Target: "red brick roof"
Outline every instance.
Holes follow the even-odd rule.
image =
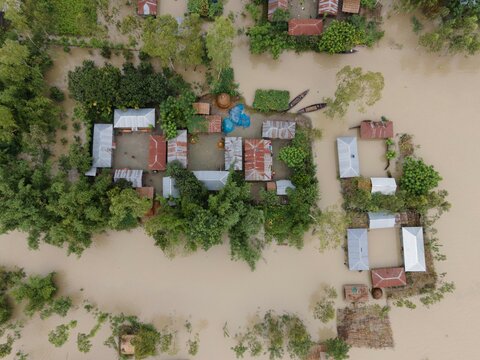
[[[288,23],[288,34],[293,36],[306,35],[320,35],[323,30],[323,23],[322,19],[291,19]]]
[[[149,169],[152,170],[161,170],[161,171],[166,169],[166,156],[167,152],[166,145],[166,141],[164,136],[156,135],[151,135],[149,145]]]
[[[208,133],[220,133],[222,129],[221,128],[222,119],[221,115],[206,115],[205,117],[208,121]]]
[[[272,20],[273,16],[273,14],[277,9],[288,10],[288,0],[269,0],[268,3],[268,20]]]
[[[397,267],[395,268],[383,268],[375,269],[371,271],[372,285],[374,287],[384,288],[391,287],[404,286],[407,284],[406,281],[405,271],[403,267]]]
[[[197,103],[193,103],[193,106],[197,114],[204,115],[209,115],[210,113],[210,104],[208,103],[199,102]]]
[[[138,0],[137,5],[137,13],[140,15],[156,15],[157,13],[157,0]]]
[[[342,12],[347,13],[359,13],[360,7],[360,0],[343,0]]]
[[[250,181],[268,181],[272,179],[272,163],[271,144],[271,140],[259,139],[245,139],[245,180]]]
[[[360,129],[360,135],[362,139],[380,139],[393,138],[394,134],[393,127],[393,121],[376,121],[366,120],[361,122]]]

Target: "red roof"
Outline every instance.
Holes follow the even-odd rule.
[[[250,181],[268,181],[272,179],[272,163],[271,144],[271,140],[259,139],[245,139],[245,180]]]
[[[405,269],[402,267],[397,267],[395,268],[383,268],[375,269],[371,271],[372,285],[374,287],[384,288],[391,287],[404,286],[408,283],[406,283]]]
[[[347,13],[359,13],[360,7],[360,0],[343,0],[342,12]]]
[[[157,0],[138,0],[137,5],[137,13],[140,15],[156,15],[157,13]]]
[[[338,0],[319,0],[318,5],[318,14],[321,15],[326,14],[333,15],[337,15],[338,9]]]
[[[161,170],[161,171],[166,169],[166,151],[167,153],[166,145],[166,141],[164,136],[156,135],[150,135],[149,152],[149,169],[152,170]]]
[[[197,114],[204,115],[209,115],[210,113],[210,103],[200,102],[196,102],[198,103],[193,103],[193,106]]]
[[[393,138],[394,134],[393,129],[393,121],[376,121],[366,120],[361,122],[360,129],[360,135],[362,139],[382,139]]]
[[[323,30],[323,19],[291,19],[288,23],[288,34],[293,36],[306,35],[320,35]]]
[[[208,115],[204,117],[208,120],[208,133],[220,133],[222,129],[221,128],[222,119],[221,115]]]

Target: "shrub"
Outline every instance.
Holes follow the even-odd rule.
[[[326,323],[334,319],[335,315],[334,301],[337,297],[337,293],[335,289],[331,286],[325,286],[322,290],[323,294],[319,301],[315,305],[313,313],[315,319],[318,319],[324,323]]]
[[[205,18],[212,19],[216,17],[221,15],[223,11],[223,4],[222,0],[218,0],[215,4],[212,0],[188,0],[187,8],[189,13],[194,13],[199,15]]]
[[[375,9],[378,3],[378,0],[362,0],[360,1],[361,7],[371,10]]]
[[[0,326],[7,322],[10,318],[12,314],[12,310],[9,304],[5,295],[0,295]]]
[[[352,49],[358,42],[359,38],[359,34],[357,28],[352,24],[350,22],[344,21],[333,20],[324,32],[320,39],[319,44],[319,50],[327,52],[331,54],[338,53]]]
[[[365,17],[358,15],[352,15],[348,21],[356,28],[358,39],[357,45],[365,45],[371,47],[383,37],[384,31],[378,30],[378,24],[374,21],[368,21]]]
[[[282,23],[276,26],[269,22],[268,22],[254,26],[248,29],[247,34],[250,39],[250,52],[253,54],[261,54],[265,52],[270,52],[273,58],[277,59],[283,51],[290,48],[291,42],[291,38],[288,34],[286,27],[281,27]]]
[[[410,194],[415,195],[426,195],[429,191],[438,186],[438,184],[442,179],[438,172],[434,168],[433,166],[425,164],[422,159],[415,159],[412,157],[407,157],[404,162],[403,167],[403,174],[400,180],[400,186]]]
[[[301,166],[304,162],[307,155],[303,149],[298,147],[290,146],[286,146],[281,149],[279,153],[279,158],[290,168],[297,168]]]
[[[272,21],[277,22],[288,22],[288,21],[290,18],[290,14],[288,10],[278,9],[273,13],[272,20]]]
[[[77,323],[77,321],[71,321],[70,323],[57,326],[54,330],[50,331],[48,337],[48,341],[56,347],[60,347],[64,345],[67,341],[69,337],[70,333],[70,330],[76,327]]]
[[[161,337],[160,333],[152,326],[143,325],[133,339],[132,343],[135,347],[135,359],[143,359],[152,356],[156,355],[157,351],[157,345],[160,341]]]
[[[51,302],[57,290],[56,286],[53,279],[55,273],[51,273],[45,277],[35,276],[30,276],[27,281],[19,284],[12,292],[12,296],[19,302],[23,300],[27,300],[27,304],[25,308],[25,313],[30,316],[31,316],[37,311],[43,310],[45,306]]]
[[[207,76],[207,80],[211,89],[211,93],[217,95],[221,93],[226,93],[232,96],[238,96],[238,88],[239,84],[235,82],[234,73],[234,69],[230,67],[225,69],[220,72],[218,80],[217,78],[216,80],[210,72]]]
[[[349,358],[349,357],[348,353],[351,347],[350,345],[349,345],[343,340],[339,338],[333,338],[325,341],[327,355],[332,357],[335,360],[344,360]]]
[[[64,93],[58,88],[58,87],[54,86],[50,88],[50,98],[55,101],[57,102],[61,102],[64,101],[65,97]]]
[[[253,108],[261,112],[278,111],[283,111],[287,109],[289,103],[290,95],[288,91],[274,90],[262,90],[258,89],[255,93],[255,96],[253,104]]]

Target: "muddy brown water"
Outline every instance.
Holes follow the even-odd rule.
[[[376,48],[345,56],[283,54],[276,63],[265,56],[250,56],[245,38],[240,38],[233,55],[233,63],[240,88],[248,103],[252,102],[255,88],[289,89],[293,96],[308,88],[310,92],[302,104],[315,103],[334,92],[336,72],[345,65],[360,66],[367,70],[381,71],[386,83],[382,100],[362,114],[352,109],[343,120],[329,120],[321,113],[312,114],[313,125],[324,130],[324,137],[314,145],[322,196],[319,204],[324,207],[340,202],[335,145],[336,136],[356,133],[348,128],[367,118],[376,119],[383,115],[393,120],[396,133],[413,133],[415,142],[422,145],[417,152],[443,175],[442,187],[448,189],[453,207],[436,225],[448,260],[437,265],[438,272],[448,272],[448,280],[456,282],[457,290],[431,309],[420,307],[414,311],[394,308],[390,313],[395,343],[394,350],[351,349],[351,360],[398,360],[402,359],[433,360],[476,359],[478,353],[476,343],[480,328],[480,313],[477,309],[480,298],[480,281],[476,275],[480,245],[477,234],[480,192],[477,182],[480,123],[477,118],[480,111],[477,91],[480,78],[478,57],[447,57],[429,54],[417,48],[408,17],[394,15],[386,21],[386,36]],[[332,284],[340,294],[341,285],[348,283],[368,283],[368,273],[349,272],[344,265],[344,253],[341,249],[320,254],[317,250],[317,241],[307,234],[305,248],[300,251],[284,247],[272,246],[267,249],[255,272],[251,272],[245,264],[230,261],[227,245],[186,257],[167,259],[141,229],[129,232],[110,232],[95,237],[94,244],[81,258],[67,257],[61,249],[42,244],[40,251],[28,251],[24,234],[14,232],[0,237],[0,263],[8,266],[19,265],[31,273],[45,274],[57,270],[62,294],[72,295],[78,304],[86,297],[106,311],[135,313],[143,320],[163,324],[167,315],[182,319],[190,317],[194,328],[200,331],[200,350],[197,359],[234,359],[232,340],[224,337],[222,328],[227,321],[231,336],[256,312],[271,309],[294,312],[303,317],[315,338],[323,339],[335,335],[334,322],[325,326],[312,318],[310,310],[312,298],[322,284]],[[72,312],[69,318],[78,320],[80,324],[64,347],[57,349],[47,342],[48,331],[66,320],[54,317],[47,321],[31,320],[18,344],[35,359],[115,359],[114,352],[101,344],[109,332],[104,328],[93,341],[94,347],[88,355],[76,351],[75,339],[78,331],[87,332],[94,321],[79,309]],[[364,176],[383,176],[383,143],[360,142],[360,169]],[[75,50],[70,54],[56,53],[57,67],[49,79],[62,86],[65,73],[90,55],[85,50]],[[161,8],[181,14],[185,9],[182,1],[161,1]],[[396,244],[389,247],[381,244],[375,257],[386,251],[398,251]],[[176,356],[157,356],[158,359],[185,359],[190,357],[183,351]],[[241,10],[241,2],[230,1],[226,10]],[[340,298],[336,305],[345,306]],[[396,255],[387,258],[396,261]]]

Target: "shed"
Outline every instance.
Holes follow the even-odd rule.
[[[360,0],[343,0],[342,12],[347,13],[349,13],[358,14],[360,10]]]
[[[287,188],[294,189],[296,188],[290,180],[277,180],[276,183],[276,194],[279,195],[287,195]]]
[[[274,12],[278,9],[287,11],[288,9],[288,0],[268,0],[268,20],[271,21],[273,17]]]
[[[337,140],[337,145],[339,166],[340,178],[347,178],[360,176],[359,164],[357,142],[357,137],[338,137]]]
[[[149,142],[149,170],[162,171],[166,169],[166,141],[164,136],[158,135],[151,135]]]
[[[394,134],[393,127],[393,121],[376,121],[366,120],[361,122],[360,129],[360,137],[363,139],[382,139],[393,138]]]
[[[146,16],[151,15],[156,16],[157,14],[157,9],[158,7],[157,0],[138,0],[137,5],[137,14],[139,15]]]
[[[243,146],[241,137],[225,137],[225,143],[224,147],[225,151],[225,169],[228,170],[233,166],[233,170],[243,170]]]
[[[296,123],[291,121],[275,121],[269,120],[263,122],[262,127],[262,138],[279,139],[292,139],[295,137]]]
[[[291,19],[288,23],[288,35],[295,36],[299,36],[303,35],[310,36],[320,35],[323,31],[323,19]]]
[[[396,215],[394,214],[383,212],[370,212],[368,213],[369,221],[369,228],[372,229],[393,228],[396,224]]]
[[[332,15],[337,15],[338,11],[338,0],[319,0],[318,5],[318,15],[325,15],[323,14]]]
[[[188,150],[187,137],[187,130],[181,130],[177,132],[177,137],[174,138],[168,141],[168,155],[167,159],[168,163],[175,161],[179,161],[186,169],[187,165],[187,154]]]
[[[371,180],[371,193],[380,193],[384,195],[394,195],[396,191],[397,187],[396,182],[394,178],[382,177],[372,177]]]
[[[173,197],[174,198],[178,198],[180,197],[180,193],[178,189],[176,188],[175,179],[171,177],[164,177],[162,180],[162,196],[165,198]]]
[[[349,268],[351,270],[369,270],[368,245],[368,238],[367,229],[347,229],[348,252]]]
[[[143,170],[120,169],[116,169],[114,175],[114,182],[118,181],[120,179],[124,179],[132,183],[132,187],[137,188],[141,188],[142,186],[142,182]]]
[[[271,140],[261,139],[245,139],[245,181],[270,181],[272,178],[272,149]]]
[[[95,124],[94,126],[92,148],[92,159],[93,157],[92,167],[97,168],[110,168],[112,164],[113,137],[113,125],[109,124]]]
[[[425,254],[424,243],[423,231],[423,227],[402,227],[402,237],[403,247],[404,261],[405,271],[414,272],[426,272]]]
[[[205,118],[207,119],[208,123],[208,127],[207,132],[210,133],[221,133],[222,129],[222,119],[221,115],[206,115]]]
[[[198,180],[203,183],[207,190],[212,191],[218,191],[222,189],[226,185],[229,175],[229,171],[193,171],[193,173]]]
[[[198,103],[193,103],[193,106],[197,114],[202,115],[209,115],[210,113],[210,105],[209,103],[201,102],[196,102]]]
[[[135,347],[133,344],[133,340],[135,337],[135,335],[126,335],[126,334],[120,336],[120,351],[122,355],[134,355],[135,351]]]
[[[143,109],[129,109],[125,110],[117,109],[114,110],[114,128],[125,129],[130,129],[133,131],[137,131],[140,129],[146,129],[155,126],[155,108],[145,108]]]
[[[367,285],[358,284],[356,285],[345,285],[344,288],[344,295],[346,300],[350,302],[367,302],[369,299],[369,290]]]
[[[383,288],[403,286],[407,284],[406,280],[405,269],[402,267],[395,267],[391,268],[380,268],[371,270],[372,286],[374,287]]]

